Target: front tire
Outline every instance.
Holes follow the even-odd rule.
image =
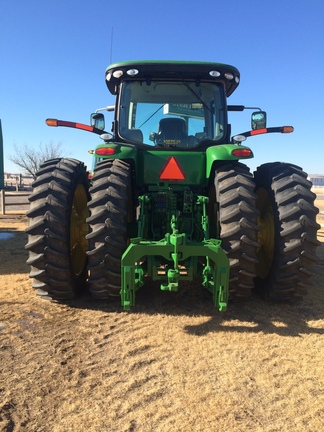
[[[33,191],[29,198],[30,208],[27,214],[30,223],[26,231],[28,235],[28,241],[26,248],[29,252],[29,258],[27,262],[31,267],[30,277],[34,279],[33,284],[37,294],[44,297],[57,300],[63,300],[72,298],[83,290],[86,284],[87,274],[87,258],[86,254],[88,243],[85,237],[88,232],[88,227],[86,221],[88,215],[87,202],[89,198],[89,190],[88,174],[83,163],[76,160],[68,158],[64,159],[52,159],[42,164],[33,183]]]
[[[257,204],[260,214],[258,221],[259,229],[258,241],[260,245],[258,252],[258,260],[256,285],[262,296],[271,300],[291,300],[305,294],[309,277],[313,275],[313,267],[317,260],[316,255],[316,249],[319,244],[317,240],[317,231],[320,227],[316,222],[316,215],[319,211],[314,205],[315,194],[311,192],[311,182],[307,180],[307,175],[300,167],[285,163],[276,162],[261,165],[254,174],[258,199]]]

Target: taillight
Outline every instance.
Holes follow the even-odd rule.
[[[95,150],[95,154],[101,156],[107,156],[116,154],[116,150],[114,148],[108,147],[103,147]]]
[[[253,152],[249,149],[243,148],[240,148],[232,150],[231,154],[234,156],[239,157],[249,157],[253,156]]]

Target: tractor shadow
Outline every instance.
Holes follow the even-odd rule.
[[[211,294],[203,288],[193,291],[187,291],[176,293],[164,293],[160,295],[156,292],[155,298],[150,298],[153,292],[143,299],[138,295],[138,306],[135,306],[136,313],[164,313],[170,315],[183,315],[195,317],[199,316],[208,318],[203,323],[196,325],[186,325],[183,330],[190,335],[201,336],[215,332],[232,332],[274,334],[282,336],[299,336],[303,334],[324,334],[323,320],[324,316],[324,305],[323,284],[313,283],[309,288],[309,294],[301,301],[293,303],[273,303],[263,300],[255,293],[250,298],[243,301],[230,302],[226,312],[220,312],[213,306]],[[168,294],[172,295],[166,298]]]
[[[230,302],[226,312],[220,312],[213,306],[211,294],[205,289],[201,287],[193,289],[189,288],[180,290],[176,293],[160,291],[159,287],[152,284],[141,288],[136,294],[136,305],[128,311],[124,311],[118,300],[114,302],[106,302],[95,300],[88,295],[73,300],[68,303],[71,308],[98,310],[108,313],[115,313],[134,314],[134,318],[139,315],[164,315],[177,317],[181,316],[192,317],[202,317],[206,318],[202,324],[184,326],[184,332],[199,337],[210,333],[223,332],[230,332],[276,334],[282,336],[292,336],[297,337],[307,334],[324,334],[323,320],[324,316],[324,297],[323,282],[318,284],[318,279],[323,280],[323,267],[321,271],[322,276],[315,276],[309,288],[309,293],[302,301],[294,303],[273,303],[264,301],[257,294],[253,294],[250,298],[243,301]]]
[[[186,333],[198,336],[205,335],[209,333],[218,332],[257,333],[268,334],[276,334],[280,336],[292,336],[297,337],[307,334],[324,334],[323,321],[320,328],[320,322],[324,316],[323,308],[318,308],[316,304],[305,299],[303,303],[289,304],[282,303],[276,304],[266,302],[254,295],[250,300],[240,304],[229,304],[228,311],[224,314],[213,315],[209,320],[199,325],[187,325],[185,328]]]
[[[245,301],[235,302],[230,302],[226,312],[220,312],[213,306],[211,293],[201,286],[193,288],[189,286],[184,286],[177,292],[164,292],[159,289],[159,283],[148,283],[138,290],[136,294],[136,305],[128,311],[124,311],[117,298],[115,302],[106,302],[95,300],[88,295],[78,298],[68,303],[73,308],[100,310],[108,313],[121,313],[138,315],[159,315],[195,317],[206,317],[205,321],[198,325],[186,325],[183,330],[188,334],[200,336],[215,332],[232,332],[274,334],[297,337],[306,334],[324,334],[323,320],[324,316],[324,243],[318,249],[319,260],[315,269],[315,274],[310,280],[307,294],[302,301],[291,303],[273,303],[265,301],[255,294]]]

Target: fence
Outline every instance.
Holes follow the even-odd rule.
[[[0,215],[11,214],[25,214],[29,206],[28,197],[30,194],[30,192],[18,192],[14,191],[14,192],[4,190],[0,190],[0,195],[1,208]]]

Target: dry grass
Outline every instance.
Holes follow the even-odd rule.
[[[26,241],[24,232],[25,218],[0,219],[0,230],[16,231],[15,238],[1,241],[0,339],[1,343],[0,382],[0,431],[117,431],[217,431],[292,432],[319,431],[324,429],[324,347],[323,343],[324,323],[324,244],[319,249],[320,262],[304,302],[292,305],[267,304],[254,297],[247,303],[230,305],[228,312],[221,314],[213,308],[209,294],[204,291],[194,292],[187,290],[177,295],[143,287],[138,293],[137,306],[129,313],[123,312],[119,304],[103,304],[87,298],[78,299],[65,306],[40,300],[33,294],[25,262],[27,255],[23,248]],[[319,239],[324,243],[324,231],[319,232]]]

